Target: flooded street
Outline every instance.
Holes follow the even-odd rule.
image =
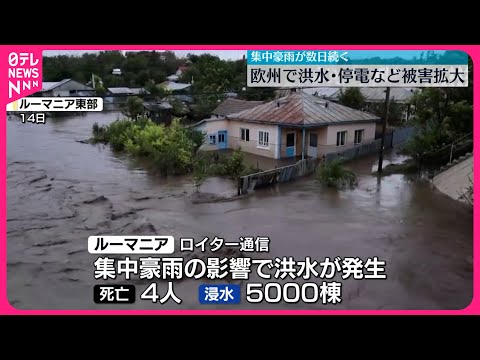
[[[338,304],[247,304],[242,293],[242,304],[217,308],[309,309],[461,309],[469,305],[472,298],[472,267],[473,215],[469,208],[434,190],[428,182],[413,182],[399,174],[378,179],[370,173],[376,161],[375,156],[357,161],[352,167],[360,175],[357,189],[339,192],[323,189],[311,178],[256,191],[252,196],[236,201],[214,203],[192,204],[189,195],[195,190],[189,177],[161,178],[126,156],[113,154],[108,146],[80,143],[90,137],[93,123],[105,124],[116,119],[117,114],[105,112],[58,119],[47,119],[46,125],[24,124],[13,118],[8,121],[7,146],[7,183],[8,296],[12,305],[21,309],[96,309],[100,308],[191,309],[211,309],[216,307],[198,304],[198,287],[204,280],[184,280],[174,283],[175,293],[184,301],[179,305],[171,301],[163,305],[138,300],[140,293],[153,281],[134,278],[128,282],[121,276],[113,283],[137,285],[137,302],[128,306],[98,305],[93,302],[93,285],[105,283],[94,279],[94,262],[98,257],[87,252],[87,237],[94,235],[171,235],[176,238],[192,237],[199,241],[206,237],[223,237],[227,241],[237,241],[240,236],[268,236],[271,240],[269,253],[252,254],[252,258],[265,259],[287,256],[303,261],[307,255],[320,262],[327,257],[358,257],[364,260],[375,256],[386,261],[387,279],[335,280],[342,282],[342,302]],[[204,191],[229,192],[233,190],[228,180],[212,179],[200,188]],[[229,249],[210,254],[194,253],[202,257],[220,257],[241,256],[239,252]],[[173,256],[192,257],[192,253],[176,252]],[[232,280],[244,289],[246,281]],[[165,293],[165,282],[159,282],[159,288]],[[252,272],[250,282],[260,281]],[[386,160],[395,158],[395,154],[388,154]]]

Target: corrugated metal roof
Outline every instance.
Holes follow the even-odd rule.
[[[135,95],[142,94],[148,94],[150,93],[146,90],[142,88],[129,88],[129,89],[132,94],[137,94]]]
[[[367,102],[381,102],[385,101],[385,95],[386,87],[366,87],[364,88],[359,88],[363,96]],[[406,103],[410,101],[413,96],[415,92],[416,88],[408,88],[404,87],[398,88],[393,88],[393,86],[390,90],[390,100],[400,103]],[[332,100],[338,100],[341,93],[342,88],[338,88],[333,94],[325,96]]]
[[[193,124],[187,125],[187,127],[192,128],[196,127],[202,124],[209,122],[212,122],[224,120],[226,119],[223,117],[219,117],[217,118],[209,118],[201,120]]]
[[[175,94],[168,96],[162,100],[168,101],[173,100],[177,100],[181,102],[190,103],[194,103],[194,99],[192,96],[181,94]]]
[[[315,87],[313,88],[303,88],[302,91],[306,93],[320,97],[329,97],[337,93],[340,88],[338,87]]]
[[[164,83],[160,84],[168,90],[173,91],[182,90],[187,88],[191,86],[191,84],[186,84],[182,83],[172,82],[166,81],[168,82],[162,82]]]
[[[349,123],[369,121],[378,121],[380,118],[372,114],[358,110],[352,109],[342,105],[320,99],[304,92],[299,91],[290,93],[288,96],[233,114],[227,116],[228,119],[285,125],[308,126],[324,126],[339,123]]]
[[[144,102],[143,104],[146,109],[150,111],[155,111],[172,109],[172,106],[167,102],[159,102],[155,103],[149,102]]]
[[[42,90],[40,91],[49,91],[71,80],[72,79],[64,79],[64,80],[57,82],[42,82]],[[84,90],[83,88],[82,90]]]
[[[264,103],[265,102],[259,101],[252,101],[240,100],[231,98],[227,98],[212,111],[213,114],[224,116],[231,114],[237,113],[245,110],[250,109]]]
[[[131,90],[127,87],[111,87],[106,89],[113,94],[128,94],[130,91]]]
[[[149,94],[147,93],[149,92],[142,88],[138,88],[120,87],[109,87],[111,88],[107,88],[107,89],[110,93],[120,95],[118,94],[138,95],[143,93],[144,94]]]

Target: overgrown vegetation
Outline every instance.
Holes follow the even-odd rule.
[[[412,160],[406,160],[406,161],[400,164],[388,164],[387,166],[383,167],[382,172],[379,174],[382,176],[386,176],[394,174],[413,174],[419,171],[419,170],[418,166],[416,162]]]
[[[203,142],[203,137],[196,134],[183,126],[178,119],[173,120],[171,126],[159,125],[146,118],[142,118],[134,121],[128,119],[118,120],[105,127],[100,127],[95,123],[92,129],[95,141],[101,141],[109,143],[114,151],[125,151],[133,155],[147,158],[151,160],[159,169],[164,175],[185,173],[192,170],[194,162],[195,154]]]
[[[131,119],[137,119],[137,117],[143,114],[145,110],[144,108],[143,101],[140,97],[134,96],[130,96],[127,100],[125,105],[123,111],[122,111],[124,115]]]
[[[318,168],[316,176],[316,180],[323,185],[329,187],[338,188],[336,189],[353,188],[358,184],[358,180],[356,174],[350,170],[345,167],[343,163],[343,159],[338,158],[326,163]]]
[[[93,124],[92,131],[93,137],[92,142],[102,142],[110,145],[114,151],[124,151],[135,156],[150,159],[163,175],[175,175],[192,173],[194,186],[199,190],[201,186],[208,176],[227,176],[238,181],[239,177],[259,171],[253,167],[246,164],[243,153],[238,149],[231,154],[219,154],[215,152],[206,152],[198,151],[204,140],[204,135],[182,125],[180,119],[174,119],[171,125],[157,124],[147,118],[143,117],[134,121],[130,119],[122,119],[114,121],[107,126],[101,126],[97,123]]]
[[[361,90],[357,87],[350,87],[345,89],[341,89],[339,97],[338,102],[343,105],[355,109],[360,110],[364,107],[365,103],[365,99],[361,92]]]
[[[473,130],[473,64],[470,57],[469,59],[468,87],[430,88],[424,88],[415,94],[413,101],[415,109],[415,114],[410,124],[417,129],[416,133],[406,145],[406,151],[419,161],[434,161],[440,157],[444,163],[449,161],[450,150],[447,145],[457,140],[457,147],[463,147],[467,141],[472,139],[471,134]],[[465,147],[465,152],[470,150]]]
[[[199,156],[194,163],[193,172],[193,183],[196,188],[197,192],[199,192],[201,186],[204,182],[208,176],[208,164],[205,158],[200,157]]]
[[[373,114],[381,118],[385,117],[385,102],[374,103],[374,102],[367,103],[365,98],[362,93],[360,88],[356,87],[350,87],[345,89],[341,89],[338,101],[341,104],[348,107],[359,110],[363,110]],[[396,125],[401,124],[403,113],[407,105],[401,104],[395,101],[395,99],[390,99],[389,108],[388,125]]]
[[[199,164],[204,164],[199,166],[199,169],[203,169],[208,176],[224,176],[237,181],[240,177],[262,171],[245,162],[245,156],[239,148],[230,153],[204,152],[198,152],[195,161]]]

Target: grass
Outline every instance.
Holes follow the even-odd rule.
[[[407,160],[400,164],[390,164],[386,166],[382,169],[381,176],[386,176],[394,174],[413,174],[417,172],[418,172],[418,167],[415,161],[413,160]]]
[[[356,174],[352,171],[344,167],[342,159],[336,159],[320,167],[317,171],[316,177],[317,181],[325,186],[340,189],[349,188],[353,188],[358,184],[358,180]]]

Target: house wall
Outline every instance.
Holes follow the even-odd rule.
[[[375,121],[370,123],[362,123],[343,125],[334,125],[328,126],[327,131],[327,136],[326,143],[321,143],[319,138],[319,153],[323,155],[324,154],[337,151],[340,149],[349,148],[354,146],[354,138],[356,130],[364,130],[362,144],[369,143],[375,140],[375,135],[376,125]],[[337,133],[342,131],[347,131],[346,142],[344,146],[336,146],[337,137]]]
[[[192,127],[193,130],[206,134],[207,132],[207,128],[206,123],[203,123]]]
[[[305,150],[306,148],[305,153],[308,154],[308,149],[310,142],[310,133],[316,133],[317,135],[317,157],[322,157],[325,152],[324,151],[324,145],[328,143],[328,127],[320,127],[322,128],[312,129],[307,129],[306,132],[305,143],[306,141]]]
[[[204,124],[206,124],[204,128],[206,130],[207,134],[216,134],[219,132],[217,131],[227,130],[228,132],[229,121],[225,119],[220,119],[222,120],[209,121]]]
[[[321,127],[313,129],[305,128],[305,145],[304,149],[306,157],[308,154],[308,149],[310,141],[310,133],[316,133],[318,137],[317,144],[317,157],[321,157],[325,154],[354,146],[354,138],[355,130],[359,130],[363,129],[364,133],[362,143],[367,143],[372,142],[375,138],[375,131],[376,125],[373,121],[372,123],[362,123],[343,125],[333,125],[326,127]],[[296,136],[296,156],[302,156],[302,129],[282,127],[281,136],[281,148],[280,153],[282,158],[286,157],[286,138],[288,133],[295,132]],[[336,147],[337,133],[341,131],[347,131],[346,144],[343,146]]]
[[[328,126],[327,141],[325,145],[336,145],[337,136],[337,132],[343,131],[347,131],[347,144],[354,144],[354,138],[355,130],[364,130],[364,142],[374,140],[375,136],[376,123],[372,122],[373,123],[362,123],[343,125],[334,125]]]
[[[207,142],[210,134],[216,134],[220,131],[226,130],[228,139],[227,142],[227,147],[231,149],[236,149],[240,147],[242,151],[272,158],[275,158],[277,150],[278,127],[275,125],[267,125],[228,120],[222,119],[223,120],[208,121],[203,129],[207,133]],[[264,131],[269,133],[269,143],[268,147],[263,147],[259,146],[259,131]],[[249,129],[249,141],[245,141],[241,140],[241,128]]]
[[[276,158],[278,139],[278,126],[274,125],[261,124],[241,122],[239,121],[231,121],[230,123],[228,136],[229,138],[229,148],[235,149],[239,147],[246,152],[272,158]],[[268,132],[268,147],[263,147],[259,146],[259,131]],[[241,140],[241,128],[249,129],[249,142]]]
[[[218,120],[210,121],[205,123],[196,128],[198,130],[207,134],[207,143],[210,134],[218,135],[218,131],[226,130],[228,133],[227,148],[234,149],[240,147],[242,151],[272,158],[286,158],[286,138],[288,133],[295,132],[296,136],[296,156],[302,156],[302,129],[294,128],[281,127],[281,129],[276,125],[259,124],[242,122],[223,119]],[[318,135],[317,157],[321,157],[325,154],[332,152],[336,152],[354,146],[354,138],[355,130],[364,130],[362,142],[363,144],[372,142],[375,138],[375,132],[376,124],[372,122],[370,123],[362,123],[343,125],[331,125],[331,126],[305,130],[305,157],[308,153],[309,141],[309,134],[313,132]],[[269,144],[268,148],[259,147],[259,131],[265,131],[269,133]],[[337,132],[341,131],[347,131],[346,142],[344,146],[336,146]],[[249,129],[249,142],[241,140],[241,128]]]

